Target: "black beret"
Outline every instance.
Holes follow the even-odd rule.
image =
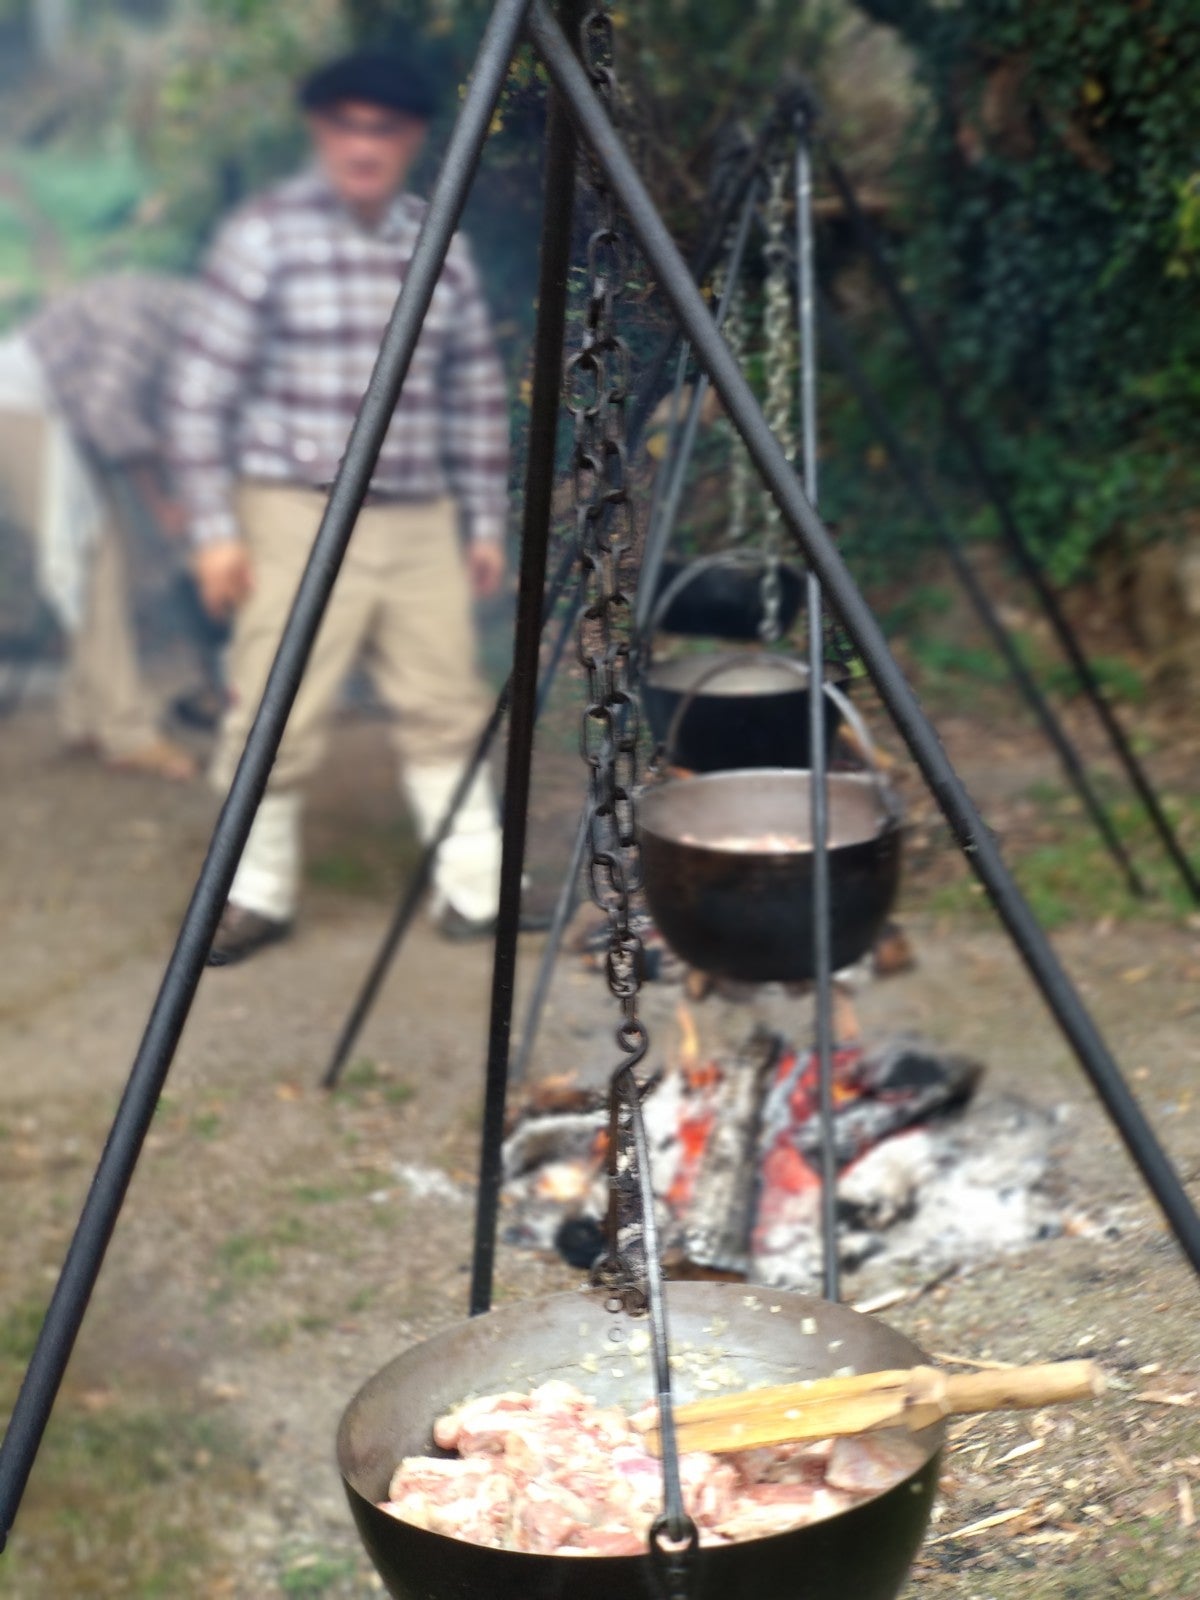
[[[307,111],[323,110],[342,102],[353,101],[375,105],[429,120],[437,110],[437,98],[432,81],[419,63],[410,56],[388,48],[362,48],[341,57],[315,70],[300,85],[298,95],[300,105]]]

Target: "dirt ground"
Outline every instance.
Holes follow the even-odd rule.
[[[422,923],[407,942],[341,1091],[331,1098],[314,1086],[349,998],[375,948],[413,843],[397,816],[379,724],[362,717],[343,724],[312,810],[309,887],[299,936],[247,966],[205,976],[0,1573],[0,1592],[19,1600],[77,1597],[361,1597],[381,1589],[359,1548],[332,1459],[337,1418],[357,1386],[389,1357],[465,1313],[491,949],[441,944]],[[987,1062],[987,1093],[1015,1092],[1061,1113],[1057,1180],[1069,1201],[1103,1221],[1097,1237],[1060,1237],[928,1287],[914,1274],[909,1299],[884,1314],[933,1353],[999,1362],[1093,1354],[1112,1374],[1111,1392],[1097,1405],[955,1426],[934,1524],[904,1595],[929,1600],[1067,1600],[1192,1595],[1200,1569],[1200,1362],[1195,1337],[1197,1284],[1004,937],[970,902],[938,895],[953,875],[939,830],[919,811],[903,917],[920,959],[916,970],[864,989],[858,1007],[868,1031],[908,1027]],[[19,1380],[215,817],[209,794],[107,775],[57,753],[47,708],[37,705],[7,720],[1,741],[3,899],[0,905],[0,1171],[6,1219],[0,1251],[0,1403]],[[1195,1197],[1199,1199],[1200,922],[1154,909],[1063,926],[1054,940]],[[1029,736],[956,718],[944,733],[994,815],[1037,830],[1027,796],[1054,773]],[[562,964],[534,1070],[603,1072],[610,1062],[611,1010],[598,978]],[[571,835],[578,786],[566,732],[540,752],[535,828],[537,877],[550,887]],[[498,1292],[507,1301],[573,1286],[570,1268],[502,1248]],[[745,1035],[755,1008],[710,998],[698,1010],[705,1037]],[[672,1048],[677,988],[651,986],[645,1010],[659,1052]],[[772,998],[770,1008],[798,1034],[808,1025],[805,1003]],[[852,1299],[897,1286],[864,1272],[846,1285]],[[527,982],[539,940],[525,939],[521,977]],[[1195,789],[1195,767],[1171,775]]]

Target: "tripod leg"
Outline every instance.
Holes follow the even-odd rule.
[[[574,201],[576,140],[557,93],[551,99],[546,135],[544,200],[518,604],[512,675],[512,697],[504,803],[500,898],[493,971],[480,1162],[469,1307],[472,1316],[486,1312],[491,1306],[502,1169],[501,1160],[533,740],[535,725],[542,604],[559,420]]]
[[[861,369],[839,325],[827,306],[822,304],[822,328],[829,345],[904,484],[934,530],[961,585],[1061,763],[1065,774],[1132,893],[1143,898],[1147,891],[1133,863],[1066,732],[1019,653],[1009,631],[991,601],[974,568],[931,495],[918,468],[887,417],[886,408]]]
[[[559,894],[534,985],[527,1008],[520,1047],[512,1066],[511,1080],[518,1083],[524,1079],[539,1027],[551,980],[566,928],[577,907],[579,899],[579,876],[590,833],[591,805],[585,801],[568,865]]]
[[[855,225],[872,268],[910,342],[926,378],[940,399],[949,434],[957,439],[977,481],[994,508],[1001,533],[1025,575],[1083,689],[1154,826],[1167,853],[1194,900],[1200,904],[1200,879],[1165,813],[1157,795],[1056,596],[1013,513],[1010,501],[986,462],[980,440],[954,392],[931,343],[882,248],[878,234],[860,204],[850,180],[826,147],[824,153],[827,170]]]
[[[258,710],[169,961],[0,1448],[0,1549],[7,1540],[113,1231],[198,986],[210,946],[302,676],[405,379],[525,21],[530,0],[496,0],[397,303],[349,440]]]
[[[726,345],[599,98],[570,49],[545,0],[532,0],[528,29],[537,50],[622,205],[649,264],[769,488],[780,505],[797,545],[819,576],[826,597],[852,639],[973,871],[986,889],[1016,949],[1196,1272],[1200,1275],[1200,1217],[1076,989],[1068,978],[887,644],[881,628],[842,560],[828,531],[810,504]]]

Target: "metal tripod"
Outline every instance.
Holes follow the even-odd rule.
[[[1194,1268],[1200,1273],[1200,1218],[1077,992],[1057,959],[891,653],[883,634],[769,428],[588,77],[545,0],[496,0],[364,404],[356,420],[260,705],[170,959],[0,1448],[0,1535],[7,1540],[156,1105],[192,1004],[215,928],[408,368],[524,25],[582,141],[589,145],[663,290],[832,606],[851,637],[968,860],[991,898],[1027,968]],[[546,483],[527,500],[514,669],[514,724],[506,791],[515,801],[527,796],[550,489]],[[486,1186],[496,1162],[508,1058],[524,820],[510,808],[505,819],[502,903],[497,930],[488,1066],[488,1110],[481,1169]],[[537,429],[548,427],[548,393],[557,393],[559,374],[549,366],[562,334],[551,325],[537,337],[542,367]],[[542,260],[555,259],[563,209],[549,202]],[[487,1274],[479,1272],[474,1310],[491,1303]]]

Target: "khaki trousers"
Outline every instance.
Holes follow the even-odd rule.
[[[120,758],[145,746],[156,737],[157,712],[141,680],[130,616],[123,534],[114,510],[106,501],[106,516],[88,558],[83,615],[78,628],[67,634],[67,661],[57,710],[63,736],[69,743],[92,743],[107,757]],[[33,541],[37,541],[44,512],[49,421],[35,413],[0,409],[0,494],[5,510]]]
[[[392,730],[404,784],[421,836],[428,839],[490,708],[490,698],[476,668],[476,644],[467,577],[459,544],[454,503],[448,499],[429,504],[366,506],[359,518],[292,709],[268,787],[230,896],[236,904],[279,919],[292,916],[299,887],[299,789],[323,757],[338,693],[360,655],[393,719]],[[232,704],[223,726],[211,774],[218,789],[228,787],[254,716],[324,508],[324,496],[301,488],[243,484],[237,502],[239,521],[254,563],[254,588],[236,620],[227,662]],[[483,776],[468,798],[434,868],[435,903],[450,903],[474,921],[493,916],[498,889],[499,831],[489,780]]]

